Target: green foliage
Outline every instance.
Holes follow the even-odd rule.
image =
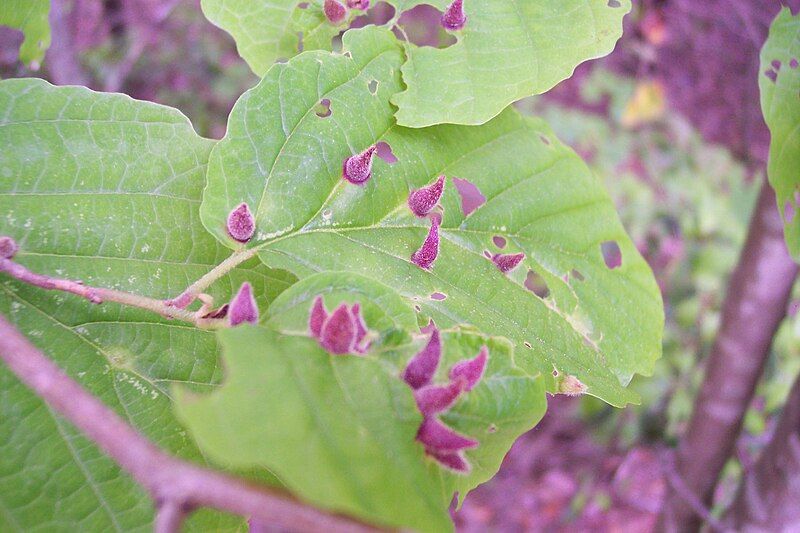
[[[800,166],[800,70],[800,16],[792,16],[790,8],[784,7],[772,23],[767,40],[761,52],[761,70],[759,77],[762,111],[771,134],[768,173],[770,183],[776,192],[778,205],[785,223],[785,236],[788,248],[796,261],[800,259],[800,217],[795,215],[800,210],[798,186],[800,182],[800,176],[797,171]]]
[[[545,92],[570,75],[581,62],[608,54],[622,34],[622,18],[630,11],[630,0],[619,0],[612,5],[606,0],[568,0],[557,2],[542,0],[506,0],[468,1],[464,7],[468,20],[464,29],[454,33],[457,42],[445,49],[404,44],[405,57],[402,66],[404,89],[391,100],[398,106],[397,121],[401,126],[420,127],[442,123],[482,124],[495,116],[510,104],[526,96]],[[248,1],[203,0],[202,7],[208,19],[232,34],[242,56],[257,74],[263,75],[276,59],[289,59],[302,50],[331,50],[331,39],[347,26],[337,27],[328,22],[323,13],[321,0],[302,3],[306,8],[298,8],[298,0],[262,0]],[[393,25],[402,13],[420,4],[428,3],[443,11],[450,0],[387,0],[397,10],[387,26]],[[361,12],[351,10],[350,18]]]
[[[178,111],[116,95],[103,95],[81,88],[56,88],[40,80],[7,80],[0,83],[0,147],[0,234],[13,236],[22,246],[16,261],[37,272],[161,298],[173,296],[228,255],[203,229],[197,213],[211,141],[197,137],[188,121]],[[202,463],[204,457],[173,416],[170,383],[191,383],[199,390],[211,389],[221,376],[215,335],[170,321],[149,312],[106,303],[97,307],[77,297],[19,284],[4,277],[0,281],[0,311],[69,374],[165,450]],[[148,530],[153,516],[149,497],[107,457],[0,366],[0,506],[6,530]],[[292,281],[290,276],[269,270],[253,261],[233,271],[209,291],[221,302],[244,280],[252,282],[263,306]],[[238,521],[205,511],[192,520],[199,529],[235,528]]]
[[[50,0],[4,0],[0,6],[0,25],[8,26],[21,30],[24,35],[24,40],[20,48],[19,58],[23,63],[30,64],[37,69],[50,45],[51,39],[48,17],[50,9]]]
[[[207,228],[230,247],[236,245],[225,232],[226,215],[243,200],[253,207],[257,221],[257,236],[249,243],[267,264],[292,271],[301,278],[318,271],[342,270],[381,278],[444,327],[465,323],[513,340],[520,366],[530,373],[543,372],[553,390],[552,370],[574,375],[589,387],[589,393],[618,406],[636,399],[624,386],[635,372],[648,374],[660,352],[662,314],[660,296],[651,273],[620,225],[611,202],[601,185],[573,152],[561,144],[542,122],[523,118],[511,110],[482,127],[447,126],[418,130],[396,126],[388,98],[400,86],[397,70],[403,56],[388,31],[370,27],[345,34],[345,56],[310,52],[273,68],[259,85],[241,98],[230,116],[228,134],[212,151],[201,216]],[[416,267],[409,259],[427,233],[426,221],[415,218],[405,205],[409,189],[425,185],[441,173],[471,181],[482,193],[487,202],[467,217],[461,212],[458,192],[450,180],[443,196],[444,215],[440,256],[430,272]],[[376,158],[372,179],[362,188],[341,180],[342,160],[378,141],[388,142],[399,161],[391,166]],[[484,250],[499,251],[492,237],[501,236],[509,243],[503,252],[525,252],[524,265],[505,276],[484,255]],[[621,267],[609,270],[602,259],[601,242],[618,242],[623,258]],[[551,296],[542,300],[524,286],[528,268],[542,275]],[[320,117],[313,112],[322,97],[331,101],[331,117]],[[447,296],[443,301],[430,298],[436,291]],[[378,84],[374,96],[368,89],[373,80]]]
[[[266,328],[240,328],[220,332],[227,372],[223,386],[212,394],[198,397],[178,393],[177,410],[204,450],[223,464],[239,468],[257,465],[269,468],[292,490],[317,505],[362,516],[381,524],[410,527],[421,531],[441,531],[453,529],[446,511],[454,490],[464,497],[469,490],[493,476],[513,441],[538,422],[546,409],[542,377],[531,377],[514,366],[510,343],[501,339],[490,339],[470,331],[444,331],[439,380],[446,380],[446,369],[459,360],[474,356],[485,343],[490,349],[489,367],[481,383],[442,418],[449,426],[480,441],[479,447],[466,453],[474,468],[468,476],[449,473],[424,456],[423,447],[414,440],[421,421],[409,387],[398,377],[408,360],[426,340],[418,336],[411,344],[397,335],[401,328],[415,329],[413,309],[390,288],[371,279],[346,273],[322,273],[302,280],[281,295],[271,306]],[[341,302],[361,302],[367,326],[378,334],[368,357],[329,355],[306,335],[308,313],[315,295],[323,293],[329,309]]]

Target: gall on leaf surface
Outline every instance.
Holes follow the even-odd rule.
[[[772,23],[768,38],[761,50],[759,80],[762,111],[771,135],[768,165],[768,180],[776,192],[778,207],[784,220],[786,245],[795,261],[800,261],[800,175],[797,170],[800,166],[800,15],[793,17],[790,8],[784,7]]]
[[[543,378],[530,376],[515,366],[510,342],[460,330],[442,331],[443,356],[434,382],[448,383],[448,371],[456,362],[475,355],[485,344],[492,354],[482,381],[439,417],[455,431],[479,442],[477,447],[464,451],[473,468],[468,475],[454,474],[426,455],[416,436],[422,421],[410,387],[401,379],[402,369],[427,340],[427,335],[408,333],[418,331],[415,313],[406,300],[389,287],[373,279],[346,272],[325,272],[303,279],[282,293],[271,305],[265,323],[259,327],[244,326],[219,332],[227,376],[221,387],[209,394],[197,395],[177,390],[177,413],[201,446],[213,460],[236,469],[258,466],[270,469],[295,493],[321,507],[353,513],[377,524],[427,531],[453,530],[447,509],[456,490],[463,496],[495,474],[513,441],[540,421],[546,408]],[[363,308],[366,325],[377,338],[366,355],[335,355],[325,352],[308,331],[308,315],[317,295],[322,295],[328,308],[357,303]]]
[[[11,235],[21,246],[14,260],[36,272],[158,298],[170,298],[228,256],[229,250],[207,234],[200,221],[198,209],[205,180],[205,166],[212,142],[197,136],[185,116],[172,109],[114,94],[99,94],[83,88],[53,86],[39,79],[0,81],[0,170],[0,235]],[[196,390],[211,390],[222,376],[217,342],[213,332],[199,330],[151,312],[110,303],[95,305],[74,295],[23,285],[0,273],[0,312],[61,368],[159,446],[180,457],[205,464],[204,457],[172,413],[171,384],[190,383]],[[0,476],[0,505],[7,519],[24,530],[52,528],[69,531],[152,530],[153,510],[149,495],[75,429],[54,413],[0,364],[0,454],[4,475]],[[250,281],[262,309],[294,279],[289,274],[269,270],[253,259],[222,278],[207,291],[219,306],[229,300],[243,282]],[[188,519],[187,530],[236,531],[244,520],[203,509]]]
[[[19,61],[38,69],[51,42],[51,32],[48,18],[50,9],[50,0],[4,0],[0,6],[0,25],[10,27],[21,30],[24,36],[19,52]]]
[[[651,272],[622,227],[613,204],[602,185],[574,152],[562,144],[542,121],[523,117],[511,108],[481,127],[441,126],[415,130],[396,125],[389,97],[402,88],[399,70],[403,60],[402,50],[390,31],[370,26],[344,34],[344,54],[306,52],[284,64],[276,64],[259,84],[241,97],[230,115],[227,135],[212,150],[201,212],[204,225],[229,247],[239,246],[224,232],[224,218],[244,200],[253,208],[257,222],[256,235],[248,244],[268,266],[289,270],[300,279],[321,271],[346,271],[378,279],[393,288],[442,328],[469,323],[485,333],[509,338],[516,346],[517,362],[527,373],[543,372],[550,391],[555,391],[552,369],[575,376],[588,386],[588,393],[619,407],[638,398],[625,387],[635,373],[649,374],[660,352],[663,315],[660,293]],[[407,206],[409,191],[428,185],[441,174],[470,181],[487,200],[464,217],[457,187],[446,187],[440,201],[443,210],[438,258],[428,271],[417,267],[410,258],[427,236],[430,220],[417,218]],[[370,180],[358,187],[341,178],[341,161],[380,141],[388,144],[398,161],[392,164],[375,157]],[[525,253],[525,258],[514,270],[503,274],[487,256],[497,235],[508,241],[503,253]],[[551,292],[543,300],[524,286],[528,270],[540,273]],[[623,263],[611,271],[603,261],[601,242],[618,244]],[[321,98],[330,99],[333,115],[322,119],[313,112]],[[573,268],[583,273],[584,280],[568,278]],[[375,95],[368,87],[377,80]]]

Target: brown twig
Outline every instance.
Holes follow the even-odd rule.
[[[37,349],[4,318],[0,315],[0,357],[17,377],[53,408],[84,433],[146,489],[159,505],[158,524],[177,528],[185,511],[199,507],[210,507],[259,520],[292,531],[360,532],[377,531],[373,527],[343,516],[331,514],[301,503],[280,492],[180,460],[164,453],[123,420],[118,415],[63,372],[58,366]]]

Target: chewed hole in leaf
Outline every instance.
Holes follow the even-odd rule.
[[[780,70],[782,66],[782,62],[781,61],[776,59],[777,60],[773,60],[771,63],[772,68],[776,71],[778,71]]]
[[[585,278],[581,272],[575,269],[572,269],[569,275],[570,278],[579,281],[584,281]]]
[[[506,246],[506,239],[503,237],[498,235],[494,235],[492,239],[493,242],[496,247],[502,249]]]
[[[383,26],[395,17],[395,8],[387,2],[378,2],[369,8],[368,12],[355,18],[351,24],[351,28],[360,28],[372,24],[379,26]]]
[[[622,264],[622,254],[618,244],[616,241],[604,241],[600,246],[603,259],[606,265],[610,269],[614,269],[620,267]]]
[[[539,137],[543,144],[547,145],[548,147],[551,143],[549,139],[544,135],[540,135]]]
[[[460,196],[463,215],[467,216],[476,210],[486,202],[486,198],[474,184],[468,180],[454,177],[453,181]]]
[[[484,250],[484,252],[483,253],[486,258],[490,259],[494,256],[493,255],[489,250]]]
[[[427,4],[421,4],[403,13],[398,21],[399,30],[394,32],[399,39],[410,42],[418,46],[423,47],[446,48],[456,43],[457,39],[452,35],[442,30],[439,22],[443,14],[441,10]]]
[[[608,6],[613,8],[617,8],[621,6],[621,3],[618,1],[620,0],[609,0],[607,4]]]
[[[316,116],[322,118],[326,118],[331,116],[331,103],[329,99],[325,98],[320,101],[317,105],[315,111]]]
[[[530,342],[526,341],[523,342],[523,343],[526,348],[531,349],[532,349],[532,346]]]
[[[487,428],[487,432],[490,433],[494,433],[497,431],[497,427],[496,425],[492,423]]]
[[[798,68],[798,67],[800,64],[796,58],[792,58],[789,63],[790,68],[794,69]]]
[[[385,162],[390,165],[396,163],[398,160],[392,151],[391,146],[387,143],[382,141],[376,144],[377,150],[377,155]]]
[[[771,69],[769,69],[763,73],[768,78],[774,83],[777,79],[777,72]]]
[[[532,292],[537,296],[541,298],[546,298],[550,292],[546,283],[542,277],[535,271],[529,269],[524,284],[525,288]]]
[[[446,299],[447,297],[448,296],[443,293],[439,292],[435,292],[430,295],[431,300],[441,301]]]
[[[302,9],[306,9],[309,7],[309,3],[307,2],[302,2],[298,4],[298,8]]]
[[[368,84],[368,90],[369,90],[371,94],[375,95],[377,93],[377,89],[379,84],[377,80],[371,80]]]
[[[297,49],[298,53],[303,52],[304,48],[303,37],[303,32],[298,32],[297,34],[298,42]]]

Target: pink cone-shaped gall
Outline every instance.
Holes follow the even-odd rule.
[[[408,206],[415,215],[419,217],[423,217],[431,211],[439,201],[443,191],[445,180],[445,176],[441,174],[433,184],[411,191],[408,198]]]
[[[443,424],[435,418],[431,417],[426,417],[423,421],[420,427],[416,438],[428,449],[437,451],[456,452],[464,449],[477,447],[479,443],[474,440],[459,434]]]
[[[436,325],[433,319],[429,319],[429,321],[427,325],[420,328],[420,332],[424,334],[429,334],[433,332],[433,331],[437,329]]]
[[[454,0],[445,10],[441,18],[441,24],[446,30],[453,31],[461,30],[464,26],[467,20],[463,7],[463,0]]]
[[[246,243],[251,239],[255,231],[255,220],[247,204],[242,203],[228,214],[226,227],[229,235],[235,240],[241,243]]]
[[[252,287],[248,282],[244,282],[236,295],[231,301],[228,310],[229,325],[234,326],[245,322],[254,324],[258,322],[259,314],[258,308],[252,293]]]
[[[525,257],[525,253],[518,253],[516,254],[494,254],[492,257],[492,261],[499,270],[504,273],[509,272],[518,266],[519,264]]]
[[[431,385],[420,388],[414,391],[414,397],[421,413],[426,416],[433,415],[447,410],[453,405],[464,390],[465,386],[465,381],[460,379],[452,381],[447,385]]]
[[[431,268],[438,255],[439,249],[439,227],[441,222],[439,217],[433,217],[431,221],[431,226],[427,236],[421,247],[411,255],[411,261],[418,266],[426,270]]]
[[[324,0],[323,10],[326,17],[333,25],[338,25],[344,21],[347,15],[347,8],[337,0]]]
[[[347,0],[347,6],[352,9],[365,10],[369,9],[370,5],[370,0]]]
[[[354,155],[348,158],[343,161],[343,177],[351,183],[359,185],[363,184],[371,177],[372,163],[373,157],[377,149],[374,144],[359,154]]]
[[[322,326],[320,337],[320,344],[327,351],[333,354],[346,354],[352,351],[356,342],[357,328],[355,321],[350,311],[344,302],[335,309]]]
[[[468,473],[471,469],[470,465],[463,456],[463,453],[459,452],[441,452],[434,450],[426,450],[427,454],[443,466],[458,473]]]
[[[351,313],[356,325],[356,333],[355,350],[360,353],[365,353],[371,343],[366,343],[366,346],[363,342],[367,336],[368,330],[361,312],[360,305],[359,303],[354,303],[351,308]]]
[[[478,355],[471,359],[463,360],[453,365],[449,372],[449,378],[454,381],[464,380],[464,390],[469,391],[475,387],[481,379],[485,371],[489,353],[487,347],[483,346]]]
[[[322,328],[324,323],[328,318],[328,314],[321,296],[317,296],[313,303],[309,317],[309,329],[313,337],[319,340],[321,337]]]
[[[0,258],[7,259],[12,259],[16,254],[19,248],[15,240],[8,236],[0,236]]]
[[[414,390],[429,384],[432,380],[440,361],[441,353],[441,341],[439,331],[434,329],[428,342],[425,347],[412,358],[407,365],[402,376],[405,382]]]

